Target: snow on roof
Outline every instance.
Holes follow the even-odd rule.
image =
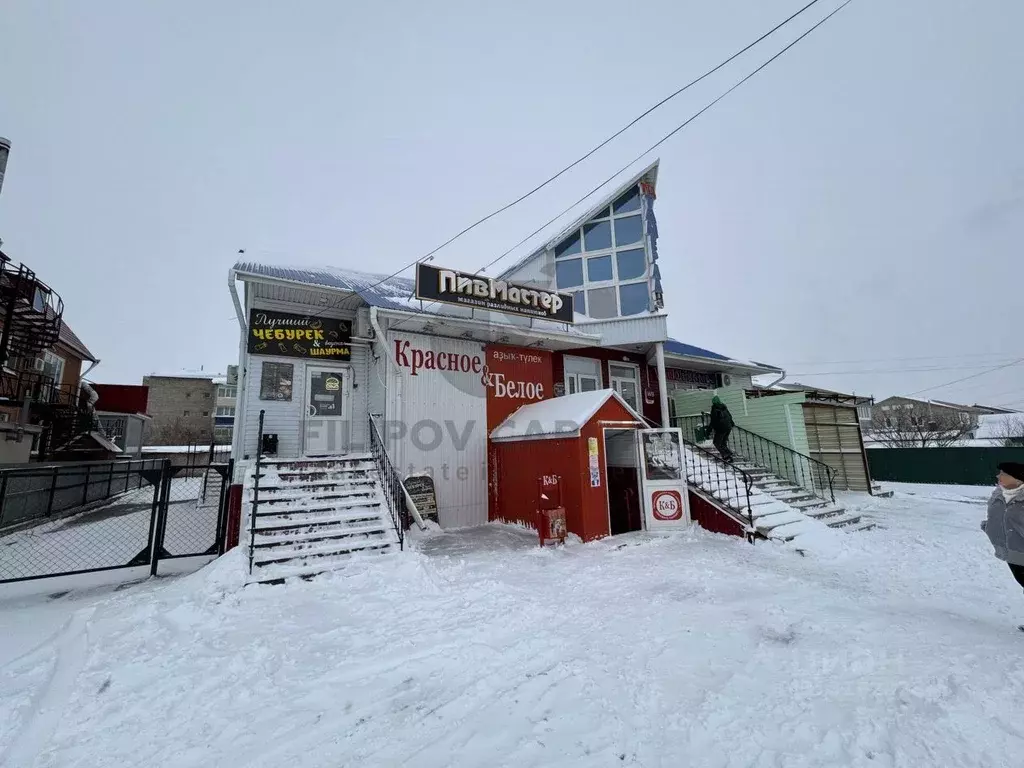
[[[589,220],[600,210],[609,205],[628,189],[634,186],[646,176],[650,176],[651,183],[656,184],[658,168],[660,161],[659,157],[628,181],[619,185],[599,202],[593,205],[569,225],[562,228],[554,235],[547,238],[542,246],[538,247],[503,271],[500,276],[504,277],[532,260],[562,240]]]
[[[670,354],[691,357],[698,357],[724,361],[729,361],[732,359],[723,355],[692,345],[670,338],[664,342],[664,350],[666,354]]]
[[[178,369],[180,370],[154,372],[146,375],[149,378],[174,378],[205,379],[212,380],[224,375],[202,370],[188,369]]]
[[[237,262],[234,267],[237,272],[255,276],[284,280],[355,293],[368,305],[384,309],[465,319],[466,307],[460,307],[439,302],[424,301],[414,298],[415,280],[406,277],[379,275],[335,267],[319,267],[305,268],[273,265],[256,262]],[[535,330],[554,330],[571,335],[586,336],[586,332],[575,330],[565,324],[541,318],[533,318]]]
[[[491,439],[497,441],[509,441],[579,436],[581,429],[611,397],[618,401],[637,423],[644,425],[644,418],[625,402],[617,392],[611,389],[604,389],[586,392],[582,392],[523,405],[496,427],[490,434]]]

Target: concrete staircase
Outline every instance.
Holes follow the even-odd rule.
[[[348,454],[343,456],[286,460],[261,460],[258,477],[253,466],[246,483],[250,512],[249,545],[253,554],[249,582],[278,583],[290,577],[309,577],[344,566],[355,556],[387,553],[398,549],[398,539],[372,457],[368,454]]]
[[[775,474],[765,468],[738,457],[734,461],[734,466],[746,472],[752,479],[757,489],[806,516],[824,523],[829,527],[851,532],[867,530],[876,527],[876,522],[865,520],[861,514],[848,511],[841,505],[813,493],[805,488]]]

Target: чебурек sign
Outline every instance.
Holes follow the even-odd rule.
[[[502,280],[440,268],[424,263],[418,263],[416,277],[416,297],[424,300],[435,301],[499,312],[511,313],[568,323],[574,322],[573,299],[572,295],[523,286]]]
[[[298,315],[268,310],[252,309],[250,313],[247,346],[248,353],[253,354],[322,359],[347,360],[351,359],[351,326],[349,321],[308,315]]]

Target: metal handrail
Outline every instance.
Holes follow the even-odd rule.
[[[730,433],[730,447],[735,454],[754,463],[824,499],[835,502],[834,483],[835,469],[823,462],[740,426],[734,425]],[[679,426],[686,433],[696,436],[696,426],[706,427],[708,414],[702,413],[672,418],[673,426]]]
[[[728,508],[740,516],[747,519],[746,538],[752,545],[755,541],[756,531],[750,497],[753,481],[749,473],[742,469],[726,462],[716,455],[683,438],[687,482],[707,493],[715,502]]]
[[[257,446],[254,473],[254,481],[251,505],[251,513],[249,517],[250,531],[249,566],[250,575],[253,570],[255,547],[256,523],[256,511],[258,503],[260,476],[265,410],[260,410],[258,421]]]
[[[401,511],[405,506],[407,494],[398,472],[394,467],[376,423],[372,414],[368,414],[368,421],[371,453],[375,464],[399,543],[400,550],[404,549],[404,532],[406,525],[406,520]]]

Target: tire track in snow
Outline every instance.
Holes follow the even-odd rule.
[[[33,763],[56,729],[76,679],[85,665],[88,648],[87,625],[96,608],[90,608],[75,613],[54,642],[55,662],[50,677],[37,693],[30,705],[27,719],[0,760],[2,768],[25,768]],[[38,652],[38,648],[19,658],[23,660],[27,657]]]

